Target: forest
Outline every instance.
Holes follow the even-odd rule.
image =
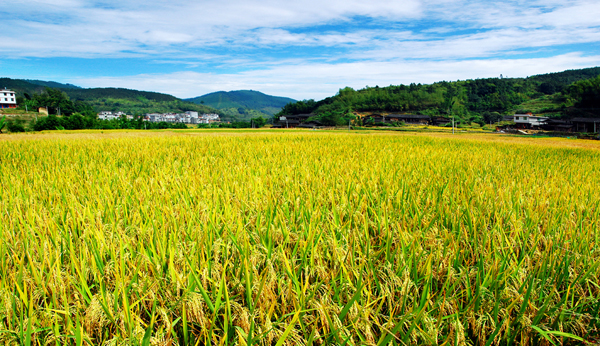
[[[342,124],[354,112],[411,113],[429,115],[453,116],[460,122],[469,122],[486,123],[498,121],[502,116],[516,112],[532,112],[546,114],[550,116],[561,116],[580,108],[588,110],[598,108],[598,90],[600,67],[574,70],[522,78],[490,78],[449,82],[445,81],[429,84],[391,85],[387,87],[368,87],[358,90],[348,87],[339,90],[336,95],[319,101],[305,100],[286,104],[275,117],[287,115],[313,113],[319,118],[338,119]],[[526,109],[521,106],[537,99],[545,100],[543,108]]]

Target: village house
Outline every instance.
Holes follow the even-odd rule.
[[[218,114],[203,114],[197,118],[197,122],[198,124],[202,123],[205,124],[209,124],[213,123],[220,122],[220,118]]]
[[[123,112],[119,112],[113,113],[109,111],[103,111],[99,113],[98,114],[98,119],[103,120],[111,120],[118,119],[123,116],[126,116],[128,120],[129,119],[133,119],[133,116],[127,114]]]
[[[565,120],[558,118],[549,118],[542,127],[543,129],[547,131],[564,132],[571,132],[573,129],[573,125],[571,121],[567,119]]]
[[[17,105],[15,92],[5,88],[0,90],[0,108],[17,108]]]
[[[516,114],[513,116],[513,120],[515,123],[515,127],[525,129],[530,129],[541,128],[546,122],[550,118],[546,117],[536,116],[530,113],[525,114]]]
[[[315,116],[315,114],[297,114],[293,115],[289,115],[281,116],[278,122],[272,127],[277,128],[293,128],[298,127],[309,128],[313,128],[318,126],[322,126],[322,124],[318,122],[308,122],[308,118]]]

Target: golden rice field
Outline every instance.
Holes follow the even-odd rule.
[[[0,345],[349,345],[575,345],[597,339],[600,329],[600,142],[477,135],[308,132],[91,132],[0,136]]]

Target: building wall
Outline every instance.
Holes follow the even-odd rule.
[[[0,90],[0,108],[15,108],[17,107],[16,96],[15,92],[10,90],[5,89],[1,89],[3,90]]]

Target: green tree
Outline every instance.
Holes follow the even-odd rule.
[[[600,75],[595,78],[581,81],[574,83],[567,88],[566,93],[569,97],[573,99],[576,107],[585,108],[600,108]]]
[[[253,118],[252,121],[255,127],[259,128],[264,126],[266,123],[266,119],[261,116],[262,117]]]

